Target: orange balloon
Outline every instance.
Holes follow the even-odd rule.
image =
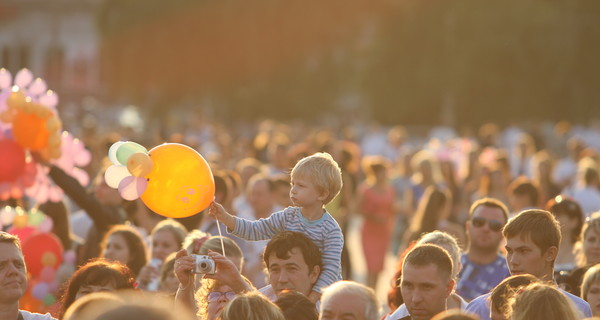
[[[140,198],[151,210],[161,215],[173,218],[181,218],[195,215],[208,207],[214,198],[215,190],[214,179],[210,167],[204,158],[195,150],[185,145],[174,143],[168,143],[156,147],[149,151],[149,155],[153,163],[153,170],[146,176],[149,185]]]
[[[46,120],[33,113],[25,113],[18,110],[13,121],[13,134],[15,139],[22,147],[34,150],[40,150],[48,145],[49,132],[46,126]]]

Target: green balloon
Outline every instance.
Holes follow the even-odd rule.
[[[116,156],[118,161],[121,165],[127,165],[127,161],[132,154],[140,152],[141,153],[148,153],[148,150],[144,147],[139,144],[132,142],[129,141],[124,143],[119,146],[116,152]]]
[[[51,294],[49,294],[45,296],[43,300],[44,305],[48,306],[53,305],[56,301],[55,297]]]
[[[41,211],[36,209],[32,209],[30,212],[28,222],[29,220],[29,224],[33,226],[37,226],[42,223],[45,218],[45,214]]]

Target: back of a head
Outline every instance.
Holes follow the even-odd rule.
[[[225,248],[225,252],[226,256],[243,257],[243,253],[241,249],[237,243],[230,238],[222,236],[212,236],[205,241],[202,245],[199,250],[199,254],[204,255],[208,254],[209,250],[223,254],[223,249],[221,245],[221,240],[223,243],[223,247]]]
[[[117,307],[124,305],[125,302],[117,295],[111,292],[95,292],[86,295],[74,302],[66,311],[64,315],[58,316],[65,320],[90,320],[95,319],[102,313]]]
[[[133,291],[127,291],[116,294],[120,300],[118,304],[114,305],[104,309],[99,312],[95,317],[88,320],[130,320],[136,319],[153,320],[191,320],[195,318],[186,308],[178,308],[175,312],[172,307],[172,300],[162,296],[156,295],[144,295],[139,292]],[[72,319],[75,320],[86,320],[88,319]]]
[[[551,285],[539,283],[535,283],[526,287],[521,291],[516,293],[511,300],[510,304],[511,320],[575,320],[579,319],[578,313],[575,307],[569,298]]]
[[[561,237],[560,227],[559,223],[551,213],[544,210],[532,209],[530,210],[526,210],[521,212],[509,220],[502,232],[504,237],[507,239],[518,237],[522,239],[530,239],[536,246],[540,248],[541,252],[545,253],[548,248],[553,247],[559,248]]]
[[[534,207],[539,205],[539,192],[538,188],[532,181],[525,177],[522,176],[515,179],[509,186],[509,194],[528,198],[529,207],[530,206]]]
[[[452,309],[438,314],[431,319],[432,320],[481,320],[478,316],[474,314],[468,313],[464,311],[456,309]]]
[[[508,302],[511,297],[521,288],[537,282],[540,280],[534,276],[527,274],[522,274],[520,275],[516,275],[506,278],[495,287],[491,292],[490,298],[490,302],[491,308],[493,308],[492,312],[496,312],[500,314],[508,314]]]
[[[252,292],[236,296],[233,300],[232,299],[229,303],[223,310],[221,316],[221,320],[286,320],[282,312],[277,305],[276,305],[261,294],[256,292]]]
[[[352,281],[337,281],[323,290],[323,294],[321,298],[321,314],[327,306],[329,300],[333,297],[337,295],[343,294],[356,296],[361,298],[361,301],[365,301],[364,313],[365,311],[365,319],[370,320],[375,320],[379,319],[380,308],[378,300],[373,289],[362,284]]]
[[[318,314],[315,303],[309,300],[304,294],[294,291],[290,291],[280,294],[275,303],[281,310],[286,320],[318,320],[319,315]]]
[[[455,237],[445,232],[440,231],[436,230],[425,234],[418,240],[417,245],[426,244],[433,244],[439,246],[448,252],[452,260],[453,264],[453,269],[452,274],[454,279],[460,270],[459,269],[461,250],[459,246]]]

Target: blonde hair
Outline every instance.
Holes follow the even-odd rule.
[[[198,306],[197,315],[199,319],[207,319],[208,311],[208,304],[207,297],[209,293],[218,288],[227,285],[226,283],[216,280],[217,279],[201,278],[199,289],[195,293],[195,298]]]
[[[340,167],[330,154],[325,152],[319,152],[299,160],[292,170],[291,174],[292,178],[295,176],[303,176],[312,181],[320,192],[329,192],[326,198],[323,202],[325,205],[335,198],[342,188],[342,175]]]
[[[162,231],[167,231],[171,233],[174,237],[178,245],[178,248],[181,249],[183,242],[187,235],[187,230],[180,222],[170,219],[166,219],[159,222],[153,229],[151,233],[151,238],[153,238],[156,233]]]
[[[426,244],[432,244],[440,246],[443,249],[447,251],[451,258],[453,267],[452,274],[452,278],[456,279],[458,274],[460,270],[460,260],[461,250],[459,246],[455,237],[445,232],[437,230],[425,234],[418,240],[417,245]]]
[[[539,283],[534,283],[524,288],[521,292],[517,292],[510,300],[510,309],[511,315],[510,319],[515,320],[575,320],[579,319],[578,313],[574,306],[567,296],[551,285]]]
[[[285,317],[279,307],[258,292],[251,292],[236,296],[223,310],[221,317],[222,320],[285,320]]]
[[[585,272],[582,282],[581,287],[581,292],[580,296],[585,300],[587,301],[587,297],[590,285],[600,280],[600,264],[596,264]]]

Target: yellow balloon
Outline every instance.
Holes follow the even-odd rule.
[[[144,177],[148,175],[152,171],[153,167],[153,161],[148,155],[144,153],[139,152],[133,154],[128,158],[127,163],[127,168],[131,175],[137,177]]]
[[[204,158],[195,150],[185,145],[174,143],[168,143],[156,147],[149,151],[149,155],[153,163],[153,170],[146,176],[149,185],[140,198],[153,211],[164,216],[174,218],[181,218],[195,215],[208,207],[214,198],[215,191],[214,180],[210,167]]]

